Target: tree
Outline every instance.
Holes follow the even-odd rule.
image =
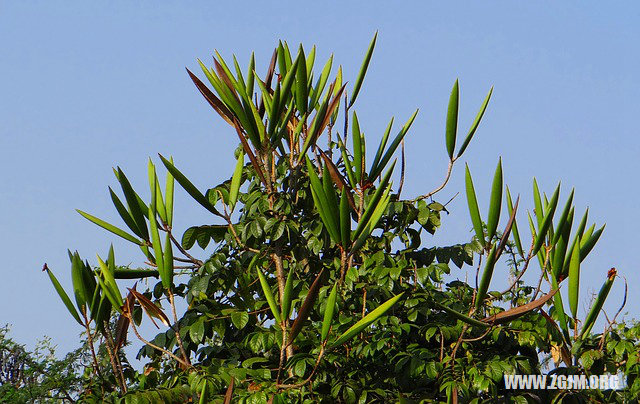
[[[502,164],[498,160],[486,217],[479,210],[470,168],[466,167],[466,194],[474,237],[452,246],[426,246],[425,235],[437,232],[445,205],[434,199],[447,184],[453,168],[475,136],[492,94],[490,90],[464,137],[458,135],[459,82],[453,86],[446,118],[445,142],[449,163],[442,185],[418,197],[403,198],[404,157],[397,168],[396,156],[417,115],[415,110],[398,130],[392,117],[374,154],[367,154],[366,141],[354,108],[377,40],[374,36],[353,86],[344,83],[340,66],[334,77],[332,56],[319,71],[315,66],[315,46],[307,55],[301,44],[295,55],[284,42],[275,49],[265,77],[258,74],[253,54],[245,74],[235,58],[228,64],[217,52],[211,69],[200,62],[204,79],[186,71],[208,103],[238,137],[237,162],[230,179],[203,191],[191,182],[172,158],[159,157],[167,175],[162,187],[155,162],[148,162],[150,200],[143,200],[120,168],[115,171],[124,199],[110,189],[111,198],[126,228],[119,227],[79,210],[85,218],[139,247],[150,268],[131,269],[117,265],[113,248],[94,265],[70,252],[75,305],[50,270],[46,271],[71,314],[84,329],[92,349],[96,343],[107,351],[111,377],[104,375],[94,353],[92,370],[97,386],[83,393],[84,400],[136,400],[222,402],[412,402],[421,400],[476,402],[491,398],[516,402],[589,399],[619,401],[638,393],[638,325],[616,324],[616,315],[599,335],[591,332],[618,273],[614,268],[602,274],[603,287],[585,320],[577,316],[581,264],[596,244],[605,227],[588,226],[587,212],[574,222],[573,190],[561,204],[559,184],[548,199],[534,181],[534,213],[529,216],[530,240],[517,223],[519,197],[514,200],[503,183]],[[506,390],[502,374],[599,374],[605,370],[629,376],[626,390]],[[192,226],[179,237],[173,227],[175,182],[211,215],[211,223]],[[128,369],[121,350],[130,333],[145,344],[138,354],[148,360],[141,374]],[[505,262],[512,272],[512,286],[501,292],[489,288],[498,261]],[[142,336],[138,328],[144,313],[167,328],[153,338]],[[451,279],[450,272],[465,265],[476,267],[476,280],[469,283]],[[158,280],[141,292],[133,285],[123,297],[118,279]],[[541,282],[526,286],[521,276],[538,263]],[[189,308],[178,316],[175,299],[185,299]]]
[[[17,343],[8,337],[9,327],[0,327],[0,402],[23,403],[47,403],[59,402],[67,400],[71,401],[82,389],[83,378],[78,372],[83,369],[84,350],[80,348],[67,354],[63,359],[56,359],[55,350],[48,338],[39,342],[34,352],[29,352],[24,346]]]

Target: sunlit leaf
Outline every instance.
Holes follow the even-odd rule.
[[[349,103],[349,108],[353,105],[358,95],[368,69],[368,66],[370,62],[377,39],[377,30],[373,38],[370,43],[366,54],[361,66],[360,70],[356,79]]]
[[[461,157],[465,151],[473,137],[476,131],[485,112],[492,94],[493,86],[492,86],[489,92],[483,102],[474,120],[465,139],[462,144],[457,154],[457,158]]]
[[[459,101],[459,84],[457,79],[451,92],[447,113],[446,126],[446,145],[448,156],[452,160],[455,148],[458,121]]]
[[[500,157],[494,176],[490,198],[489,209],[487,223],[487,239],[491,240],[495,234],[499,220],[502,207],[502,199],[503,179],[501,159]]]
[[[56,291],[72,316],[80,325],[84,325],[83,324],[77,311],[66,292],[52,272],[48,267],[44,267]]]
[[[467,164],[465,175],[466,192],[468,207],[471,218],[472,223],[478,240],[483,247],[485,247],[486,243],[485,241],[484,232],[476,195],[470,171]]]

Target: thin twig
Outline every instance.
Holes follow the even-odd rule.
[[[517,276],[511,285],[505,290],[501,293],[503,295],[507,293],[513,289],[520,280],[528,268],[529,264],[529,263],[533,257],[532,254],[535,240],[532,240],[531,247],[527,255],[527,258],[525,259],[525,263],[521,271]]]
[[[457,160],[455,158],[451,159],[450,159],[444,181],[436,188],[432,191],[426,194],[417,197],[413,200],[416,201],[428,198],[432,196],[444,188],[447,184],[450,179],[451,176],[454,163]]]
[[[171,240],[178,250],[186,257],[192,262],[199,267],[203,265],[203,262],[194,257],[190,255],[174,237],[171,231],[172,230],[167,230],[167,232]]]
[[[114,376],[121,389],[123,393],[127,393],[127,388],[122,369],[113,340],[111,333],[109,329],[109,324],[106,319],[103,324],[104,326],[104,334],[106,345],[107,350],[114,373]]]
[[[537,288],[532,297],[531,302],[535,300],[536,300],[537,296],[540,291],[542,281],[546,274],[546,270],[549,260],[551,247],[545,247],[546,249],[545,260],[542,267],[541,276],[538,282]]]
[[[325,351],[325,347],[326,346],[322,345],[314,366],[310,375],[306,379],[299,383],[293,384],[276,384],[276,387],[282,389],[290,389],[302,387],[309,383],[317,370]]]
[[[86,313],[85,307],[83,306],[81,311],[85,322],[86,331],[87,335],[87,341],[90,347],[92,357],[94,372],[98,377],[102,379],[102,375],[100,371],[98,362],[94,347],[94,343],[93,338]]]
[[[171,352],[165,349],[146,340],[140,335],[130,314],[127,314],[130,318],[132,328],[136,336],[140,341],[165,354],[166,354],[187,368],[191,366],[189,363],[184,362],[184,360],[180,358]]]
[[[180,334],[179,324],[176,311],[174,297],[173,293],[170,288],[167,291],[174,320],[174,331],[176,335],[176,339],[178,343],[180,350],[185,362],[190,366],[190,361],[188,355],[187,355],[183,345],[182,338]]]

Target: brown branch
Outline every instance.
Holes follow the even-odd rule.
[[[542,267],[541,276],[538,282],[538,284],[535,292],[532,297],[531,302],[535,301],[539,292],[541,287],[542,281],[546,274],[546,270],[549,260],[551,247],[547,246],[548,247],[545,247],[546,252],[545,256],[545,260]]]
[[[491,326],[481,335],[479,337],[464,339],[463,337],[462,341],[465,342],[475,342],[479,341],[483,339],[492,331],[493,331],[493,326]]]
[[[89,321],[86,314],[86,310],[84,306],[83,306],[81,311],[84,319],[87,336],[87,341],[90,347],[92,357],[92,361],[94,372],[98,377],[102,378],[102,375],[100,371],[98,362],[97,357],[95,351],[93,338],[89,324]]]
[[[171,352],[161,347],[150,342],[145,339],[140,335],[130,314],[128,314],[130,319],[132,328],[136,336],[140,341],[165,354],[172,358],[181,364],[186,368],[191,367],[191,364],[186,362]]]
[[[529,251],[525,260],[525,263],[521,271],[513,282],[507,289],[500,293],[503,295],[507,293],[513,289],[520,280],[528,268],[530,260],[533,258],[532,254],[535,240],[532,240],[531,246]]]
[[[180,334],[179,324],[176,311],[174,297],[173,293],[170,288],[167,291],[174,320],[174,324],[173,328],[176,335],[176,339],[180,350],[185,362],[190,366],[191,364],[188,356],[184,348],[182,338]]]
[[[170,229],[167,228],[166,230],[171,240],[178,250],[186,257],[191,261],[187,261],[189,262],[193,262],[195,265],[202,266],[203,262],[194,257],[190,255],[174,237]],[[179,261],[183,261],[184,262],[183,260],[178,258],[173,258]]]
[[[325,350],[324,343],[321,348],[311,373],[306,379],[299,383],[293,384],[276,384],[276,387],[280,389],[288,389],[299,388],[304,386],[310,382],[316,371],[324,354]]]
[[[432,191],[426,194],[417,197],[412,201],[417,201],[419,200],[428,198],[432,196],[443,189],[447,184],[449,181],[451,176],[454,163],[456,159],[454,158],[455,159],[450,159],[444,181],[437,187]]]
[[[111,365],[114,372],[114,376],[122,392],[125,393],[127,392],[127,388],[121,366],[109,328],[109,323],[105,319],[104,323],[104,334],[108,356],[109,356]]]

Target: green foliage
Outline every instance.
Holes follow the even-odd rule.
[[[392,117],[367,172],[366,137],[353,107],[362,87],[377,38],[372,40],[353,88],[343,82],[341,69],[332,77],[333,57],[315,71],[315,47],[307,55],[301,45],[294,56],[285,41],[277,45],[265,77],[257,75],[253,55],[246,76],[236,60],[229,64],[216,52],[212,68],[200,63],[207,84],[189,71],[190,77],[209,105],[228,123],[240,142],[235,167],[230,167],[227,179],[202,192],[169,159],[159,156],[168,173],[164,196],[153,161],[148,166],[151,201],[142,200],[119,168],[116,173],[127,206],[111,191],[112,202],[131,234],[82,211],[83,217],[138,246],[151,267],[140,279],[160,278],[140,293],[133,287],[125,297],[121,296],[113,250],[93,268],[74,253],[72,267],[77,310],[51,272],[52,281],[70,312],[106,353],[112,378],[98,378],[102,390],[82,391],[86,399],[120,402],[268,402],[389,402],[509,400],[549,400],[566,396],[566,392],[506,391],[502,376],[509,373],[536,374],[547,371],[577,374],[603,369],[628,374],[631,387],[609,396],[618,401],[637,391],[637,325],[609,325],[601,336],[590,333],[617,276],[612,270],[584,322],[576,317],[581,265],[603,233],[594,226],[585,232],[586,216],[573,232],[573,190],[559,216],[555,215],[560,195],[559,185],[548,202],[534,181],[535,222],[530,215],[531,239],[517,230],[518,197],[514,204],[504,183],[502,160],[498,162],[491,188],[486,225],[482,220],[470,169],[466,168],[466,194],[474,237],[451,246],[432,246],[430,236],[440,229],[446,206],[432,199],[446,184],[423,196],[407,200],[399,193],[405,172],[396,173],[394,157],[416,118],[416,110],[389,144]],[[456,80],[449,102],[444,138],[449,164],[446,179],[478,130],[493,91],[488,93],[457,154],[455,150],[459,124],[460,90]],[[181,236],[173,227],[173,180],[212,216],[209,222],[188,227]],[[127,372],[121,347],[132,333],[145,344],[137,355],[147,363],[142,372]],[[503,292],[490,290],[492,277],[506,265],[513,276],[511,286]],[[145,338],[138,329],[143,313],[164,323],[157,336]],[[521,277],[536,257],[544,290],[522,283]],[[568,276],[571,317],[565,312],[559,287]],[[462,282],[462,269],[482,270],[478,284]],[[105,326],[101,302],[106,302],[116,327]],[[177,313],[175,299],[184,299],[187,309]],[[500,225],[504,205],[508,208],[509,220]],[[102,369],[97,358],[93,360],[94,377]],[[592,398],[605,393],[579,392]],[[613,352],[621,361],[605,359]],[[339,131],[351,127],[351,135]]]
[[[69,353],[62,359],[57,359],[55,350],[48,338],[40,341],[33,352],[28,351],[25,347],[15,342],[8,336],[9,328],[5,326],[0,328],[0,402],[7,403],[52,403],[75,397],[83,390],[83,378],[79,372],[83,366],[84,350],[79,349]]]

